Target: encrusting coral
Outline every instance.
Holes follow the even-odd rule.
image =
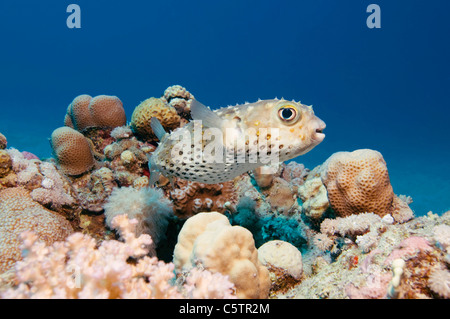
[[[89,127],[113,127],[111,128],[122,126],[126,124],[126,115],[121,101],[117,96],[100,95],[93,98],[89,95],[83,94],[75,98],[68,107],[64,122],[66,126],[73,128],[81,132],[82,131]]]
[[[157,141],[156,137],[150,125],[150,120],[153,116],[158,119],[166,131],[171,131],[180,126],[180,118],[175,108],[164,101],[164,100],[152,97],[145,100],[138,105],[134,110],[131,118],[130,127],[136,136],[145,141]]]
[[[166,183],[162,188],[165,192],[168,198],[173,202],[174,212],[178,217],[183,219],[188,218],[200,212],[215,211],[222,213],[236,205],[236,196],[233,182],[231,181],[217,184],[207,184],[184,180],[179,178],[173,178],[173,188],[170,183]]]
[[[69,127],[62,127],[53,131],[51,138],[51,145],[59,166],[64,173],[70,175],[79,175],[84,173],[91,169],[94,166],[95,162],[91,147],[87,139],[79,132]]]
[[[270,286],[269,271],[260,263],[252,235],[247,229],[239,226],[231,226],[225,216],[216,212],[200,213],[188,219],[179,233],[177,244],[174,251],[174,261],[176,272],[181,273],[195,267],[197,263],[211,272],[218,272],[229,276],[230,281],[234,283],[236,290],[236,295],[240,298],[267,298]]]
[[[81,299],[100,298],[104,299],[127,298],[137,299],[162,298],[235,298],[233,284],[228,281],[226,277],[220,274],[212,274],[208,271],[195,269],[187,275],[184,282],[179,285],[174,285],[172,280],[174,276],[172,263],[166,264],[155,257],[151,258],[147,256],[147,248],[151,243],[151,237],[147,235],[135,236],[135,227],[138,220],[129,220],[127,216],[121,215],[114,218],[112,222],[113,227],[118,229],[124,242],[109,240],[102,242],[98,248],[95,241],[91,236],[75,233],[62,242],[55,242],[51,246],[37,241],[37,236],[32,232],[28,231],[21,234],[23,242],[22,248],[26,253],[25,259],[16,266],[16,276],[17,286],[6,290],[1,294],[1,298],[48,298]],[[130,256],[136,262],[130,263]]]
[[[68,221],[63,217],[54,212],[47,209],[40,205],[31,198],[30,192],[20,187],[4,189],[0,191],[0,228],[0,273],[10,269],[21,257],[20,241],[19,237],[22,232],[27,231],[34,231],[37,240],[50,244],[64,239],[73,232],[72,228]]]

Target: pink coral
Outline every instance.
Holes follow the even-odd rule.
[[[22,235],[23,243],[22,248],[27,251],[27,255],[23,262],[19,263],[16,268],[16,279],[18,285],[5,291],[2,295],[3,298],[63,298],[67,299],[100,298],[183,298],[184,296],[196,298],[218,296],[226,298],[233,298],[233,285],[223,276],[212,276],[208,273],[203,274],[193,273],[186,279],[188,283],[181,287],[172,285],[174,264],[167,264],[155,258],[148,257],[146,248],[151,242],[150,236],[145,234],[138,237],[134,236],[137,220],[130,220],[124,215],[118,215],[112,222],[114,227],[118,228],[124,242],[113,240],[104,240],[98,248],[95,241],[91,236],[75,233],[64,242],[56,242],[51,247],[37,241],[37,237],[32,232],[26,232]],[[136,260],[132,263],[128,262],[131,256]]]
[[[433,249],[426,238],[415,236],[411,236],[400,243],[395,250],[392,251],[385,261],[385,265],[390,265],[394,259],[403,259],[411,257],[421,251],[427,252],[428,251],[432,251]]]

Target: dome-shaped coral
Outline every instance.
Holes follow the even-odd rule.
[[[93,98],[89,95],[84,94],[76,97],[68,107],[64,122],[65,125],[72,128],[81,131],[89,127],[118,127],[126,124],[126,115],[121,101],[117,96],[100,95]]]
[[[174,251],[174,264],[178,272],[185,271],[193,267],[193,263],[198,263],[211,272],[218,272],[228,276],[235,285],[238,298],[267,298],[270,286],[269,271],[260,263],[252,234],[245,228],[238,226],[231,226],[226,216],[216,212],[200,213],[188,219],[179,234],[177,244]]]
[[[67,220],[63,217],[45,208],[33,201],[28,191],[19,187],[17,188],[10,188],[0,191],[0,217],[1,221],[0,226],[0,272],[3,272],[11,268],[15,262],[21,259],[20,239],[19,236],[23,231],[31,230],[37,235],[39,239],[47,244],[51,244],[56,241],[63,240],[74,231]]]
[[[153,140],[157,137],[154,134],[150,125],[150,120],[152,117],[156,117],[167,131],[175,130],[180,124],[180,118],[175,108],[171,106],[161,99],[151,97],[140,103],[133,112],[131,119],[131,128],[136,135],[142,139],[148,141]]]
[[[99,95],[91,99],[89,106],[90,113],[94,122],[96,126],[101,127],[118,127],[122,126],[126,124],[126,117],[122,102],[118,97],[114,96],[103,95]]]
[[[94,166],[94,159],[89,142],[80,132],[68,127],[62,127],[53,131],[51,138],[51,144],[54,154],[55,155],[60,168],[63,172],[69,175],[79,175],[84,173]]]
[[[368,149],[362,149],[351,152],[339,152],[332,155],[323,165],[322,176],[322,180],[327,189],[329,202],[338,216],[342,217],[367,212],[372,212],[382,216],[391,213],[394,196],[386,164],[382,156],[379,152]]]

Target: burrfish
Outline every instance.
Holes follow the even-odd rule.
[[[170,180],[174,177],[207,184],[214,184],[228,181],[240,175],[262,166],[269,167],[304,154],[311,150],[325,138],[325,123],[315,115],[311,106],[304,105],[298,102],[281,99],[270,99],[212,110],[196,100],[192,101],[190,109],[192,121],[170,133],[166,132],[157,118],[152,118],[150,123],[153,131],[160,141],[158,147],[149,157],[150,185],[154,184],[162,174]]]

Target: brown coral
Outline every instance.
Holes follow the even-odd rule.
[[[227,207],[235,205],[236,201],[235,189],[232,181],[216,184],[207,184],[189,181],[182,179],[174,178],[174,189],[168,184],[164,186],[164,189],[167,197],[171,199],[174,205],[174,211],[177,216],[181,218],[188,218],[200,212],[211,211],[217,211],[221,213],[225,212]],[[228,201],[229,206],[225,205]]]
[[[0,132],[0,149],[5,149],[7,146],[7,141],[6,137],[2,134]]]
[[[180,117],[177,113],[176,109],[168,104],[164,100],[152,97],[140,103],[133,112],[130,125],[133,132],[142,139],[148,141],[155,140],[156,138],[150,125],[150,120],[153,116],[158,119],[166,130],[169,131],[173,130],[180,126]]]
[[[386,164],[382,156],[379,152],[367,149],[363,149],[352,152],[339,152],[334,154],[324,163],[322,173],[322,180],[327,189],[329,201],[336,214],[341,217],[367,212],[373,212],[381,216],[391,213],[394,194],[390,181]]]
[[[62,127],[53,131],[51,138],[51,145],[61,170],[66,174],[71,175],[79,175],[84,173],[94,166],[94,159],[89,142],[81,133],[69,127]]]
[[[8,153],[8,152],[4,150],[0,150],[0,178],[4,177],[10,173],[12,168],[12,162],[11,158]]]
[[[108,127],[112,128],[122,126],[126,124],[126,115],[121,101],[117,96],[100,95],[93,98],[89,95],[83,94],[75,98],[69,106],[65,117],[64,124],[77,130],[82,131],[89,127]]]
[[[73,232],[72,228],[67,220],[56,213],[45,208],[40,205],[31,198],[29,191],[19,187],[17,188],[10,188],[0,191],[0,217],[1,221],[0,226],[0,272],[4,272],[12,267],[16,261],[21,259],[20,242],[19,235],[24,231],[30,230],[36,233],[40,240],[48,244],[51,244],[56,241],[63,240]]]

